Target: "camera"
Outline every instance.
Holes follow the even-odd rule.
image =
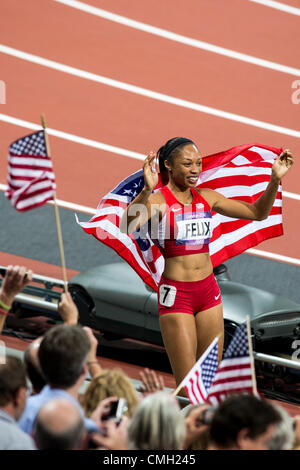
[[[123,415],[128,409],[127,403],[126,399],[122,398],[120,398],[120,399],[116,401],[111,403],[109,413],[102,417],[102,420],[105,421],[110,419],[114,419],[117,424],[119,424],[121,420]]]

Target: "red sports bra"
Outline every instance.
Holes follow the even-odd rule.
[[[167,186],[163,186],[160,190],[164,197],[166,202],[166,210],[162,219],[158,224],[156,237],[151,236],[152,240],[159,248],[165,258],[209,252],[209,244],[212,233],[212,218],[210,206],[204,198],[193,188],[191,188],[193,199],[191,204],[183,204],[178,201]]]

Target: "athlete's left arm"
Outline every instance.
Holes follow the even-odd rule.
[[[215,191],[202,188],[201,193],[210,205],[212,210],[216,212],[229,217],[251,220],[263,220],[267,218],[271,210],[274,203],[280,182],[283,177],[291,167],[293,163],[293,156],[289,150],[284,150],[274,162],[272,169],[271,177],[267,187],[263,194],[259,197],[257,201],[253,204],[237,200],[229,199],[220,194]]]

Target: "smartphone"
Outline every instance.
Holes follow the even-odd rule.
[[[110,410],[108,414],[102,417],[102,420],[106,420],[113,419],[115,420],[117,424],[119,424],[121,420],[123,415],[128,409],[127,403],[126,399],[122,398],[120,398],[120,399],[116,401],[111,403]]]

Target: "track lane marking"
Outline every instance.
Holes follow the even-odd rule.
[[[145,97],[162,102],[221,118],[251,126],[267,130],[273,132],[298,138],[300,138],[300,131],[292,129],[229,112],[168,95],[106,77],[99,75],[38,56],[15,49],[4,45],[0,45],[0,52],[30,62],[52,69],[85,79]]]
[[[65,140],[94,148],[103,150],[114,154],[144,161],[146,154],[143,154],[118,147],[101,142],[86,138],[77,136],[73,134],[68,133],[50,128],[47,127],[47,133],[55,137]],[[41,130],[41,125],[40,125],[0,113],[0,120],[7,123],[32,130]],[[299,201],[300,201],[300,194],[290,192],[286,191],[282,191],[282,195],[285,197]],[[1,190],[5,190],[1,184],[0,187]],[[92,210],[90,207],[88,210]]]
[[[270,69],[295,76],[300,76],[300,70],[296,68],[277,63],[256,57],[202,41],[184,36],[167,30],[128,18],[84,3],[76,0],[54,0],[54,1],[79,10],[123,25],[173,41],[210,52],[225,56],[229,58],[238,60],[262,67]]]
[[[300,8],[289,6],[291,5],[284,4],[280,2],[268,0],[249,0],[252,2],[260,4],[264,6],[272,8],[291,14],[298,16],[300,16]]]

